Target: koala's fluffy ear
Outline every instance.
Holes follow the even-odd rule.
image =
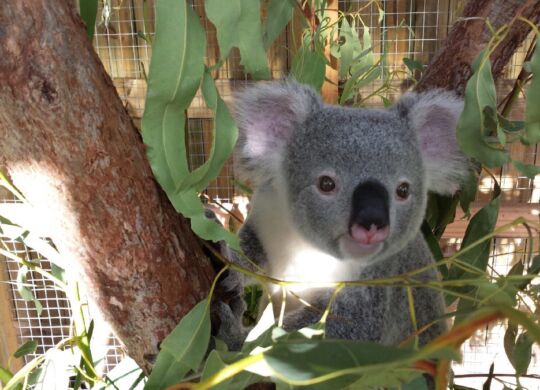
[[[314,112],[320,109],[323,104],[319,96],[313,89],[291,80],[287,80],[261,84],[247,89],[235,96],[234,108],[235,116],[239,129],[239,136],[235,158],[237,173],[253,181],[257,184],[273,177],[278,171],[284,147],[294,129],[299,126]]]
[[[406,115],[412,127],[416,132],[427,175],[427,185],[429,190],[444,195],[450,195],[457,191],[467,175],[470,168],[468,160],[459,147],[456,137],[456,129],[458,120],[463,109],[463,101],[451,92],[438,89],[422,93],[407,93],[398,102],[395,107],[401,115]]]

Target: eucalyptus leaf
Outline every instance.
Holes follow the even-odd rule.
[[[185,113],[197,91],[204,73],[205,33],[196,14],[186,1],[168,0],[161,0],[156,3],[156,30],[148,79],[148,88],[142,124],[143,139],[148,148],[147,153],[154,175],[169,197],[176,187],[189,173],[185,144]]]
[[[496,116],[486,117],[486,113],[496,113],[497,108],[496,101],[496,92],[487,50],[483,49],[477,56],[472,65],[473,74],[467,83],[464,100],[465,100],[464,109],[458,122],[457,135],[458,142],[465,153],[490,167],[496,167],[501,166],[509,161],[509,156],[506,150],[502,149],[502,146],[496,146],[487,143],[485,137],[490,129],[490,125],[489,120],[496,118]]]
[[[319,92],[324,82],[325,77],[326,59],[323,52],[317,49],[311,50],[310,45],[304,44],[299,48],[292,61],[291,74],[297,81],[311,86]]]
[[[98,6],[98,0],[79,0],[80,9],[80,13],[81,17],[85,23],[86,27],[87,34],[90,40],[92,40],[94,35],[96,19]]]
[[[509,320],[507,328],[505,332],[503,340],[503,345],[508,359],[511,363],[514,358],[514,352],[518,330],[518,327],[513,323]]]
[[[266,12],[266,17],[262,27],[263,33],[263,42],[265,50],[268,50],[276,39],[282,33],[289,22],[293,18],[294,5],[291,1],[283,0],[269,0]]]
[[[534,179],[536,175],[540,174],[540,167],[533,164],[525,164],[522,162],[517,160],[513,160],[512,163],[516,169],[517,169],[524,175],[531,179]]]
[[[207,105],[214,113],[214,125],[212,133],[212,140],[211,149],[205,163],[186,176],[178,187],[177,191],[182,191],[188,189],[193,188],[197,191],[202,191],[209,185],[211,181],[217,177],[223,165],[232,153],[238,134],[238,130],[234,121],[226,105],[219,95],[212,77],[208,69],[203,75],[202,89],[203,95]]]
[[[397,379],[407,377],[410,381],[411,377],[406,375],[405,370],[411,375],[411,370],[406,370],[412,362],[420,358],[456,358],[455,353],[449,349],[443,348],[432,352],[429,357],[418,355],[417,351],[384,346],[379,344],[346,340],[330,339],[317,340],[303,339],[282,339],[270,349],[264,353],[264,359],[280,380],[297,385],[319,382],[317,379],[329,374],[336,375],[336,382],[332,381],[333,388],[341,388],[357,381],[362,377],[362,383],[369,384],[377,383],[378,386],[393,385]],[[418,374],[413,372],[413,376]]]
[[[204,368],[202,372],[201,381],[207,380],[221,370],[227,367],[220,357],[219,353],[216,350],[211,351],[206,360]],[[228,389],[231,382],[233,378],[230,378],[222,382],[211,387],[214,390],[223,390]]]
[[[7,369],[2,367],[0,367],[0,383],[4,384],[8,383],[13,376],[13,373]],[[22,386],[18,387],[21,388],[22,388]]]
[[[516,342],[513,353],[513,358],[511,362],[515,369],[517,375],[525,375],[530,364],[531,360],[532,348],[533,340],[529,338],[527,333],[525,332],[519,335]]]
[[[27,266],[21,266],[18,272],[17,277],[17,290],[22,299],[26,301],[31,301],[33,302],[37,312],[37,315],[40,316],[42,312],[43,308],[42,304],[41,304],[32,291],[28,286],[26,274],[27,274],[29,270]]]
[[[13,353],[13,357],[15,358],[19,358],[32,353],[36,351],[38,344],[37,342],[33,340],[28,340],[30,341],[27,341],[23,344]]]
[[[532,81],[528,87],[526,95],[525,122],[525,134],[522,139],[523,142],[527,144],[534,144],[540,142],[540,110],[537,108],[540,101],[540,34],[537,33],[536,46],[533,54],[529,63],[530,70],[533,75]]]
[[[221,57],[223,59],[227,57],[232,47],[238,47],[241,58],[241,64],[245,66],[246,72],[251,74],[255,79],[269,79],[270,75],[262,32],[261,24],[260,7],[259,1],[247,0],[228,0],[226,6],[224,6],[223,0],[208,0],[204,1],[207,18],[213,23],[216,28]]]
[[[161,344],[161,350],[158,355],[157,360],[145,386],[145,389],[165,388],[181,381],[190,370],[197,370],[203,359],[207,349],[210,337],[210,325],[209,306],[208,297],[200,302],[186,315],[182,319],[173,331],[165,338]]]
[[[424,68],[423,69],[423,65],[419,62],[413,59],[409,58],[403,58],[403,62],[406,66],[410,72],[414,74],[415,69],[417,71],[418,71],[422,72]]]

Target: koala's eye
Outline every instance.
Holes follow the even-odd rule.
[[[403,200],[407,199],[409,196],[409,184],[406,182],[402,182],[404,183],[400,183],[396,189],[396,193],[397,197]]]
[[[328,176],[321,176],[318,181],[318,187],[321,192],[328,193],[333,191],[336,187],[335,180]]]

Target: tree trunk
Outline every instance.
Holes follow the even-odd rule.
[[[150,367],[148,359],[158,352],[158,344],[192,306],[206,295],[214,272],[185,220],[175,212],[153,178],[139,133],[132,123],[99,59],[91,46],[82,23],[69,1],[37,0],[4,1],[0,7],[0,150],[0,165],[6,168],[14,183],[35,208],[35,217],[49,222],[51,236],[62,255],[80,269],[94,299],[127,349],[130,356],[147,371]]]
[[[471,65],[474,59],[490,39],[492,35],[485,22],[486,17],[495,30],[511,22],[518,16],[526,18],[537,24],[540,19],[540,0],[470,0],[466,5],[460,19],[456,22],[438,53],[433,57],[422,78],[414,89],[420,91],[432,88],[442,88],[453,90],[462,95],[465,90],[466,83],[472,74]],[[506,37],[497,47],[491,56],[492,64],[492,72],[495,79],[499,76],[515,51],[527,36],[531,30],[529,25],[522,21],[515,20]]]

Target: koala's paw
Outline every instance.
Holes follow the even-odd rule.
[[[220,321],[219,329],[217,333],[217,337],[224,341],[231,351],[239,351],[250,329],[242,324],[242,316],[245,309],[245,303],[240,303],[238,299],[232,299],[229,305],[223,302],[215,302],[213,309]],[[240,296],[240,300],[244,301]]]

